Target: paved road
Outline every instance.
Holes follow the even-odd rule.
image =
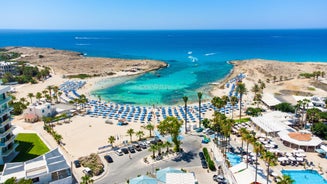
[[[143,174],[149,173],[153,173],[156,168],[175,167],[181,168],[190,167],[194,167],[198,166],[201,167],[201,163],[198,154],[201,148],[201,138],[195,135],[188,135],[184,137],[182,147],[184,151],[182,155],[174,158],[169,159],[165,159],[154,163],[155,164],[146,164],[143,162],[143,158],[151,155],[152,153],[147,150],[143,150],[143,151],[132,154],[131,155],[132,158],[130,160],[128,155],[118,156],[113,153],[109,154],[113,157],[114,162],[109,165],[109,169],[108,173],[105,177],[95,183],[100,184],[107,184],[126,183],[127,179],[133,178]]]

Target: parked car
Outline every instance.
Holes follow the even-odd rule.
[[[142,151],[142,149],[140,145],[138,144],[133,144],[133,148],[138,151]]]
[[[124,154],[128,154],[129,152],[130,151],[126,148],[122,148],[121,150]]]
[[[119,155],[117,156],[122,156],[123,154],[122,150],[120,149],[119,149],[115,151],[115,154]]]
[[[112,157],[109,155],[105,155],[104,157],[105,159],[108,163],[112,163],[113,161]]]
[[[207,162],[205,160],[201,160],[201,162],[202,168],[207,169],[208,167]]]
[[[227,181],[224,176],[220,175],[213,175],[213,180],[216,182],[218,182],[218,184],[223,184],[227,183]]]
[[[201,128],[197,128],[194,130],[198,133],[202,132],[203,130],[202,126]]]
[[[205,157],[203,152],[199,152],[199,156],[201,160],[205,160]]]
[[[147,148],[147,144],[144,140],[144,142],[139,142],[139,144],[142,149],[146,149]]]
[[[74,163],[76,169],[77,168],[81,167],[80,161],[78,160],[76,160],[72,163]]]
[[[92,176],[92,171],[89,167],[85,167],[85,170],[84,168],[82,172],[85,174]]]
[[[133,146],[128,146],[128,149],[130,153],[135,153],[135,148],[134,150]]]

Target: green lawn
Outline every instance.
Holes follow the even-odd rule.
[[[49,149],[39,137],[37,134],[31,133],[22,133],[18,134],[15,140],[20,145],[15,149],[20,152],[17,157],[13,160],[13,162],[17,162],[26,161],[32,159],[41,155],[49,151]]]

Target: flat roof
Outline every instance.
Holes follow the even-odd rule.
[[[4,182],[6,180],[11,177],[15,176],[17,179],[24,178],[26,177],[31,178],[49,173],[51,173],[65,169],[69,169],[70,167],[67,163],[64,157],[59,150],[59,148],[55,148],[57,149],[52,150],[45,154],[25,162],[7,163],[5,164],[4,169],[1,175],[0,179],[0,183]]]
[[[267,93],[263,94],[261,101],[263,101],[266,105],[270,106],[274,106],[281,103],[281,101],[280,101],[273,96],[275,95],[269,94],[265,94]]]

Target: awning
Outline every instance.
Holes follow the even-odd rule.
[[[326,154],[326,152],[322,149],[316,149],[314,150],[320,154]]]

